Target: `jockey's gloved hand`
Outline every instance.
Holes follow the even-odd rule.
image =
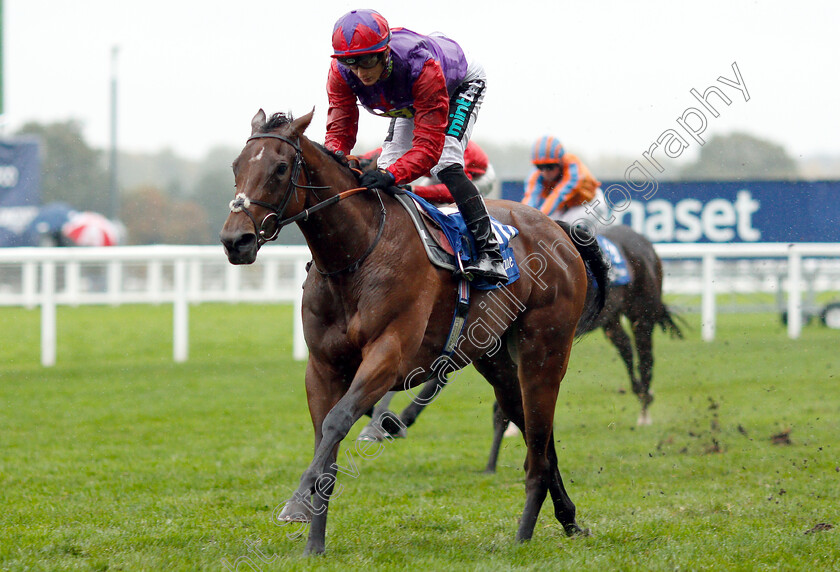
[[[380,189],[387,189],[395,184],[395,178],[388,170],[377,169],[376,170],[365,172],[359,180],[361,186],[371,189],[379,188]]]

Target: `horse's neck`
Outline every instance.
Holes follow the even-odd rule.
[[[312,253],[314,262],[318,269],[324,272],[332,272],[346,268],[361,258],[376,238],[381,218],[381,203],[372,191],[365,191],[342,200],[313,214],[307,220],[297,223]],[[329,187],[308,192],[307,208],[312,206],[346,190],[355,188],[357,184],[354,177],[350,176],[336,164],[329,164],[334,160],[321,156],[318,168],[310,171],[310,185]]]

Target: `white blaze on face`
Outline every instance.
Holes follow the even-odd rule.
[[[265,148],[261,148],[258,154],[248,161],[252,163],[259,161],[262,157]]]

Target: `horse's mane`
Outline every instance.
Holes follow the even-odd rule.
[[[346,167],[346,160],[342,160],[335,152],[328,149],[322,144],[313,141],[312,143],[320,150],[327,155],[340,164]]]
[[[291,113],[278,112],[271,115],[264,125],[262,125],[259,130],[262,133],[267,133],[292,123],[295,119]],[[334,152],[328,149],[322,144],[310,140],[312,144],[325,154],[330,157],[340,165],[346,168],[348,167],[346,159],[338,155]]]

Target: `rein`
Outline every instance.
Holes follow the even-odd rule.
[[[323,190],[331,188],[327,186],[302,185],[297,182],[304,167],[303,154],[298,143],[278,134],[264,133],[250,136],[245,143],[256,139],[271,138],[280,140],[295,148],[295,160],[287,189],[282,203],[279,207],[264,201],[250,199],[243,193],[238,193],[229,204],[230,212],[243,212],[250,218],[258,235],[259,246],[276,239],[284,226],[300,221],[307,221],[311,215],[340,201],[363,191],[367,191],[368,187],[358,187],[341,192],[302,211],[296,215],[286,218],[281,218],[289,204],[293,189]],[[329,277],[357,270],[374,249],[382,236],[386,215],[386,210],[380,194],[376,191],[381,207],[380,222],[375,239],[360,258],[346,267],[336,271],[326,272],[316,269],[321,275]],[[248,209],[253,204],[271,211],[259,225],[255,217]],[[276,220],[274,231],[267,237],[266,222],[271,217]],[[309,178],[307,173],[307,183]]]

